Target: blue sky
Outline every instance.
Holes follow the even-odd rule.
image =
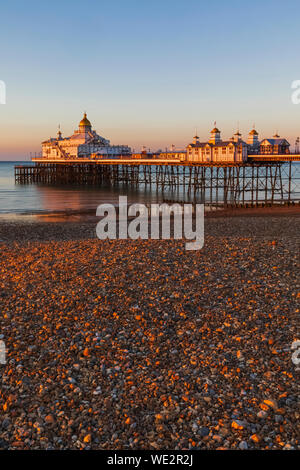
[[[232,135],[239,121],[245,139],[254,122],[261,136],[270,136],[277,130],[293,144],[300,131],[300,107],[291,103],[291,82],[300,78],[299,55],[300,50],[299,1],[255,0],[250,1],[217,0],[213,2],[189,0],[182,1],[154,0],[150,2],[133,0],[85,1],[70,0],[45,2],[30,1],[8,1],[0,10],[0,80],[5,81],[7,88],[7,105],[0,105],[0,159],[27,158],[30,151],[39,151],[41,141],[55,135],[60,122],[64,135],[71,135],[85,110],[97,132],[114,142],[128,144],[137,150],[143,145],[155,149],[173,145],[184,147],[191,139],[197,127],[201,141],[207,138],[215,120],[224,138]]]

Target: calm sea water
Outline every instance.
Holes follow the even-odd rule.
[[[14,177],[14,165],[29,165],[31,162],[0,162],[0,214],[12,216],[15,215],[27,215],[50,214],[56,213],[61,214],[73,214],[96,213],[96,209],[99,204],[106,203],[118,204],[119,195],[127,195],[129,202],[145,202],[149,203],[154,202],[161,201],[162,197],[153,190],[152,192],[148,189],[141,189],[134,191],[127,188],[117,188],[107,187],[91,188],[71,186],[55,186],[39,185],[35,184],[31,185],[21,185],[15,184]]]
[[[103,203],[111,203],[117,205],[119,196],[122,195],[127,195],[129,203],[138,202],[145,203],[160,202],[164,199],[169,200],[182,201],[187,198],[178,190],[171,192],[165,191],[163,195],[155,190],[155,186],[140,187],[134,190],[124,186],[114,187],[109,186],[96,188],[69,186],[49,186],[40,184],[26,185],[21,185],[15,184],[14,177],[14,166],[17,164],[30,164],[30,162],[0,162],[0,217],[26,216],[54,214],[63,215],[61,214],[83,215],[88,214],[95,215],[97,206]],[[294,195],[299,194],[300,188],[300,163],[293,163],[293,169],[292,192]],[[283,165],[282,169],[284,192],[287,192],[288,182],[288,165]],[[261,189],[262,201],[264,198],[263,183]]]

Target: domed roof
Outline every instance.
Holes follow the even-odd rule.
[[[220,133],[220,130],[219,129],[215,127],[211,132],[212,133],[216,134],[214,133]]]
[[[258,132],[254,129],[251,131],[250,131],[249,135],[258,135]]]
[[[87,114],[85,113],[84,112],[84,116],[82,120],[80,121],[79,126],[80,127],[91,127],[91,123],[90,122],[87,118]]]

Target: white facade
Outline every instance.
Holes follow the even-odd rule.
[[[126,145],[110,145],[110,141],[100,136],[93,130],[90,122],[85,113],[83,118],[80,122],[78,128],[71,137],[63,138],[59,129],[57,138],[52,138],[42,143],[42,154],[43,158],[56,159],[65,159],[90,158],[92,154],[106,155],[107,157],[119,155],[131,155],[131,149]]]
[[[187,161],[205,163],[220,163],[224,162],[231,163],[241,163],[247,161],[248,152],[247,149],[247,144],[241,139],[241,135],[238,131],[231,140],[226,141],[222,141],[220,131],[215,127],[211,132],[211,139],[207,142],[201,143],[196,135],[193,142],[187,146]]]

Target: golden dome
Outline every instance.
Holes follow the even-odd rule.
[[[250,131],[249,135],[258,135],[257,131],[254,129],[251,131]]]
[[[84,112],[84,116],[82,120],[80,121],[79,126],[80,127],[91,127],[91,123],[90,122],[87,118],[87,114],[85,113]]]
[[[215,127],[211,132],[212,133],[216,134],[214,133],[220,133],[220,130],[219,129]]]

